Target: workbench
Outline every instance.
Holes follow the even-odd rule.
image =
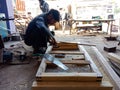
[[[83,28],[85,29],[88,28],[86,29],[91,28],[97,28],[102,26],[98,24],[102,23],[107,23],[108,24],[107,29],[107,34],[110,29],[110,35],[111,33],[111,32],[113,21],[116,21],[113,19],[83,19],[85,20],[81,19],[72,19],[68,21],[72,22],[71,23],[70,28],[71,26],[70,31],[70,35],[72,33],[72,29],[73,29],[72,25],[75,24],[76,24],[76,27],[77,31],[80,27],[80,29]],[[82,22],[82,23],[84,24],[80,25],[78,24]],[[97,24],[94,24],[94,22],[97,23]]]

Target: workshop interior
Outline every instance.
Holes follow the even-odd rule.
[[[0,90],[120,90],[120,29],[120,4],[119,0],[0,0],[0,78]],[[40,35],[40,39],[35,40],[29,39],[34,35],[30,33],[28,42],[32,41],[33,47],[32,45],[28,45],[23,41],[26,39],[26,35],[27,29],[32,26],[29,26],[32,21],[35,23],[32,24],[38,24],[31,29],[33,34],[36,30],[41,30],[40,33],[36,33],[35,38]],[[47,16],[50,10],[54,10],[58,11],[60,16],[58,20],[52,25],[48,23],[51,19],[47,19],[51,16]],[[36,48],[36,42],[45,42],[48,46],[43,46],[39,48],[39,53],[33,53]],[[41,34],[51,35],[47,39]],[[52,19],[56,20],[57,16],[53,15]],[[33,21],[39,16],[41,17],[37,19],[42,21]],[[41,31],[45,29],[46,33]]]

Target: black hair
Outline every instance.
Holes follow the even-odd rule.
[[[54,19],[59,22],[60,20],[60,14],[58,10],[52,9],[48,12],[48,14],[52,14]]]

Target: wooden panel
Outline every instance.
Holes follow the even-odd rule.
[[[120,56],[117,55],[113,53],[108,53],[108,58],[113,61],[120,64]]]
[[[60,60],[85,60],[85,59],[84,55],[77,55],[73,54],[75,55],[69,54],[52,54],[54,57],[59,59]]]
[[[47,64],[45,63],[45,59],[43,59],[40,65],[36,74],[36,77],[39,76],[44,72],[45,72]]]
[[[49,53],[55,56],[55,57],[60,59],[61,60],[81,60],[85,59],[84,54],[85,53],[81,52],[76,51],[78,52],[74,51],[70,52],[71,51],[52,51]]]
[[[79,47],[81,50],[82,51],[86,54],[85,55],[86,60],[90,61],[92,63],[90,65],[93,70],[93,71],[97,73],[98,77],[102,77],[102,75],[98,68],[95,64],[90,56],[83,46],[79,45]]]
[[[97,82],[95,81],[100,82],[102,78],[98,78],[96,73],[88,73],[90,72],[86,73],[74,73],[76,72],[68,73],[63,73],[65,72],[61,73],[50,73],[46,72],[48,73],[43,73],[41,74],[41,78],[38,77],[37,80],[40,81],[59,81],[57,82],[61,81],[68,82],[72,81],[83,82],[88,82],[92,81]]]
[[[120,75],[120,64],[117,63],[113,61],[110,61],[110,65],[114,70],[117,74],[119,77]]]
[[[32,90],[112,90],[112,85],[108,82],[102,82],[101,85],[98,81],[98,83],[94,82],[83,82],[85,83],[81,82],[34,82],[32,88]]]
[[[71,51],[73,52],[69,51],[65,51],[61,50],[63,51],[58,50],[58,52],[56,49],[55,51],[51,51],[50,54],[70,54],[75,55],[73,54],[77,55],[75,54],[80,55],[84,55],[84,53],[79,51]]]
[[[81,60],[59,60],[63,63],[66,64],[70,64],[83,65],[89,65],[91,63],[89,61]],[[49,61],[46,61],[47,65],[49,64],[53,64]]]
[[[78,50],[78,44],[76,43],[67,43],[59,42],[61,43],[57,43],[57,47],[53,47],[52,50]]]

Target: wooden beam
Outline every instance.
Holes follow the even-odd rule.
[[[38,68],[36,75],[36,77],[41,75],[41,73],[45,72],[47,64],[45,63],[46,59],[44,57],[41,62],[39,67]],[[46,53],[49,53],[52,49],[54,47],[50,46],[49,46],[46,51]]]
[[[102,82],[101,85],[98,81],[98,83],[94,82],[34,82],[32,86],[32,90],[112,90],[112,86],[109,82],[105,81],[107,82]]]
[[[120,78],[115,72],[112,68],[107,61],[108,61],[108,60],[104,58],[102,54],[100,53],[96,47],[92,46],[92,48],[94,51],[96,53],[98,62],[100,63],[103,69],[111,80],[111,81],[114,85],[115,86],[115,90],[120,90]]]
[[[120,64],[120,56],[117,55],[113,53],[108,53],[108,58],[113,61]]]
[[[45,62],[45,61],[44,57],[41,62],[39,67],[38,68],[36,75],[36,77],[40,76],[43,72],[45,72],[47,65]]]
[[[84,72],[86,73],[82,72],[84,73],[80,72],[82,73],[75,72],[67,73],[68,72],[56,73],[57,72],[52,73],[46,72],[48,73],[42,73],[38,81],[59,81],[57,82],[61,81],[68,82],[74,81],[81,82],[91,82],[92,81],[97,82],[101,82],[102,78],[98,78],[96,73],[92,72]]]
[[[66,64],[70,64],[83,65],[89,65],[91,63],[89,61],[83,60],[59,60],[63,63]],[[45,62],[48,64],[53,64],[51,62],[47,61]]]
[[[60,51],[54,50],[56,51],[51,51],[50,54],[71,54],[75,55],[73,54],[77,55],[75,54],[80,55],[84,55],[84,53],[79,51],[71,51],[73,52],[69,51],[67,51],[61,50],[63,51],[58,50]]]
[[[85,59],[91,62],[90,66],[91,66],[93,71],[97,73],[98,77],[102,77],[102,75],[98,68],[95,64],[92,59],[88,53],[82,45],[79,45],[79,47],[81,50],[82,51],[85,53]]]
[[[111,66],[118,75],[119,77],[120,75],[120,64],[117,63],[113,61],[110,61],[110,64]]]
[[[78,43],[78,45],[90,46],[97,46],[95,44],[91,44],[83,43]]]
[[[78,44],[76,43],[65,43],[67,42],[63,43],[65,42],[59,42],[61,43],[57,43],[57,47],[53,47],[52,50],[78,50]]]

